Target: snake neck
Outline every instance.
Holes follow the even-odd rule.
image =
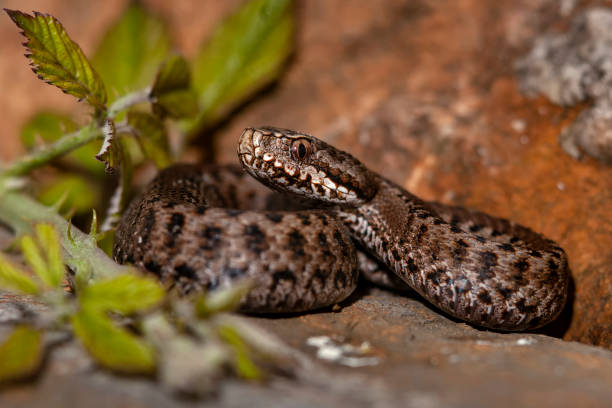
[[[539,235],[526,228],[537,240],[531,245],[511,235],[511,223],[490,216],[491,224],[500,223],[508,226],[508,231],[493,231],[503,237],[496,239],[476,234],[442,218],[434,208],[454,208],[437,204],[430,205],[378,175],[379,187],[373,199],[357,208],[343,208],[338,210],[338,215],[349,229],[354,239],[392,270],[418,293],[447,313],[477,325],[505,330],[522,330],[541,326],[557,317],[565,303],[568,281],[567,261],[564,252]]]

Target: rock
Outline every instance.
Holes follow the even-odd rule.
[[[553,23],[572,19],[566,15],[573,8],[555,1],[501,1],[488,3],[466,0],[440,2],[388,0],[383,5],[334,1],[305,3],[300,7],[301,25],[298,38],[298,58],[269,96],[249,105],[217,133],[212,146],[221,161],[235,162],[235,140],[244,127],[262,124],[298,129],[314,134],[362,159],[368,167],[385,175],[423,199],[468,206],[524,224],[558,242],[568,253],[575,289],[569,307],[553,331],[565,339],[612,347],[612,310],[606,303],[612,293],[609,277],[612,273],[612,225],[608,222],[612,209],[612,169],[590,161],[580,163],[565,155],[557,142],[560,132],[580,114],[580,107],[562,108],[542,99],[531,100],[520,93],[514,64],[532,45],[533,38],[549,29]]]
[[[612,9],[592,7],[588,9],[573,19],[568,33],[544,35],[536,40],[533,48],[528,55],[517,63],[517,70],[523,90],[531,94],[543,94],[558,105],[571,106],[589,99],[594,101],[593,106],[583,111],[572,125],[564,129],[560,137],[561,147],[573,157],[580,158],[583,152],[606,163],[612,163],[612,85]]]
[[[340,312],[327,311],[282,318],[248,318],[251,322],[278,336],[294,349],[300,363],[295,370],[295,378],[274,377],[265,385],[230,380],[223,382],[215,396],[198,401],[181,399],[166,393],[153,382],[145,379],[114,376],[92,365],[75,341],[56,347],[38,381],[5,389],[0,396],[0,406],[14,408],[62,408],[68,406],[106,407],[113,406],[182,407],[190,406],[249,407],[287,406],[300,407],[431,407],[462,406],[481,407],[578,406],[607,407],[612,399],[612,352],[596,347],[561,340],[538,334],[505,334],[480,330],[452,320],[427,307],[421,300],[394,294],[378,289],[366,289],[349,299]],[[339,363],[330,363],[316,357],[316,348],[308,345],[310,339],[326,335],[340,345],[351,344],[357,348],[365,342],[370,344],[367,354],[373,364],[356,368]],[[3,324],[0,339],[9,330]],[[6,301],[0,301],[0,310],[7,307]]]

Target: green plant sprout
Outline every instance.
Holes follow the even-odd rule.
[[[204,42],[192,62],[175,52],[166,23],[133,1],[108,31],[90,60],[55,17],[37,12],[32,15],[5,8],[5,12],[22,31],[31,68],[39,78],[88,105],[91,111],[90,122],[79,125],[68,114],[49,111],[37,112],[24,127],[20,138],[28,153],[0,169],[0,222],[13,230],[16,244],[28,267],[24,270],[0,252],[0,289],[30,296],[47,306],[42,312],[16,325],[0,345],[0,384],[27,379],[39,372],[45,354],[53,351],[44,342],[46,331],[60,331],[76,338],[100,366],[115,372],[152,376],[169,390],[201,395],[210,393],[225,373],[231,372],[245,379],[257,380],[265,377],[259,363],[281,361],[283,346],[269,336],[231,314],[249,287],[248,282],[213,293],[181,297],[163,287],[155,278],[143,275],[131,267],[118,265],[98,246],[103,243],[108,252],[108,240],[129,196],[133,168],[148,160],[158,168],[170,166],[178,155],[170,151],[168,137],[171,128],[181,133],[185,144],[215,124],[238,105],[279,76],[293,48],[294,15],[291,0],[250,0],[219,24],[212,36]],[[101,227],[93,206],[100,206],[101,185],[115,179],[104,176],[116,172],[119,178]],[[59,213],[64,210],[78,214],[92,214],[90,232],[85,234]],[[44,177],[30,177],[34,170],[44,166],[52,170]],[[27,183],[36,198],[19,191]]]

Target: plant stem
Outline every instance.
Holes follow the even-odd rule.
[[[42,147],[39,149],[20,158],[0,171],[0,178],[17,177],[22,176],[54,159],[80,147],[94,140],[103,138],[103,134],[100,127],[92,123],[74,132],[65,135],[53,143]],[[149,87],[141,90],[130,93],[117,100],[109,107],[107,117],[113,119],[120,112],[134,105],[148,101],[150,91]]]
[[[68,265],[79,268],[88,268],[95,279],[114,276],[120,273],[126,273],[128,268],[117,264],[105,254],[102,250],[97,247],[95,239],[71,225],[51,208],[42,205],[24,194],[15,192],[7,192],[0,195],[0,221],[13,229],[17,235],[30,232],[32,224],[44,222],[52,224],[58,232],[61,238],[61,244],[64,251],[65,260]],[[67,235],[70,227],[70,237]]]
[[[93,125],[89,125],[74,132],[65,135],[53,143],[42,147],[41,148],[18,159],[0,172],[0,178],[7,177],[15,177],[22,176],[37,168],[62,155],[86,144],[92,141],[103,137],[101,129]]]
[[[107,116],[108,118],[113,119],[117,116],[118,113],[132,106],[149,101],[149,96],[151,91],[150,87],[149,87],[127,94],[113,102],[109,108]]]

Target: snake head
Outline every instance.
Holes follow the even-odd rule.
[[[246,128],[239,139],[238,150],[239,159],[247,172],[260,181],[276,190],[299,195],[311,199],[337,204],[358,205],[370,200],[376,192],[376,185],[373,174],[362,164],[349,154],[337,149],[310,135],[290,130],[271,127],[260,127],[256,128]]]

